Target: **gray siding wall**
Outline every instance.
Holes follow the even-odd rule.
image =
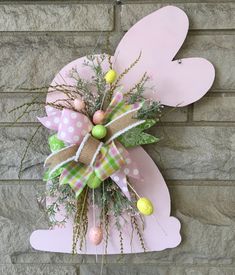
[[[18,114],[9,114],[8,110],[32,98],[31,88],[48,86],[53,77],[59,69],[69,62],[88,53],[105,51],[112,53],[126,30],[142,17],[168,3],[164,1],[145,0],[123,1],[123,5],[114,5],[114,1],[68,1],[57,1],[0,1],[0,228],[0,274],[19,274],[26,275],[30,274],[82,275],[99,274],[100,266],[95,263],[95,257],[67,255],[33,251],[29,243],[29,235],[37,228],[47,228],[47,222],[36,201],[36,192],[44,187],[41,180],[43,160],[47,153],[47,131],[43,131],[35,140],[23,164],[22,182],[18,184],[17,177],[21,155],[32,132],[38,125],[35,116],[29,114],[12,126],[11,122],[16,118]],[[180,109],[168,114],[160,127],[156,127],[153,131],[165,139],[156,145],[145,147],[160,168],[170,190],[172,201],[172,213],[181,220],[183,241],[179,247],[161,252],[125,256],[121,258],[113,256],[107,257],[104,274],[181,275],[235,275],[235,109],[235,2],[212,0],[203,1],[195,0],[172,0],[171,3],[185,10],[190,20],[190,30],[186,42],[177,57],[201,56],[209,59],[216,67],[216,80],[210,92],[200,101],[188,107]]]

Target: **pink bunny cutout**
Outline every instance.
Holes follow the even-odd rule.
[[[174,106],[185,106],[199,100],[210,88],[214,80],[215,74],[213,65],[208,61],[202,58],[185,58],[179,61],[173,59],[185,40],[189,25],[187,15],[179,8],[172,6],[167,6],[156,11],[142,19],[129,30],[122,39],[115,52],[113,59],[113,68],[118,74],[125,70],[141,53],[141,58],[135,67],[122,79],[121,84],[126,91],[139,81],[144,72],[151,76],[151,84],[157,92],[147,91],[145,96],[161,102],[163,105]],[[144,217],[145,227],[143,235],[147,251],[160,251],[164,249],[176,247],[181,241],[179,221],[170,215],[170,196],[165,182],[155,163],[141,147],[128,150],[131,157],[139,166],[143,181],[132,178],[131,183],[138,193],[149,198],[152,202],[154,207],[154,215]],[[30,240],[31,246],[38,250],[67,253],[71,253],[73,221],[69,219],[64,228],[55,227],[51,230],[37,230],[32,233]],[[82,66],[86,57],[82,57],[66,65],[54,78],[52,85],[76,85],[75,80],[69,76],[69,72],[75,68],[83,79],[91,79],[91,71]],[[130,238],[132,231],[131,225],[126,224],[123,228],[123,235],[124,253],[139,253],[143,251],[135,231],[130,245]],[[111,222],[108,249],[108,254],[119,254],[120,250],[118,232]],[[104,248],[102,243],[95,247],[87,241],[86,246],[79,254],[104,254]],[[48,93],[47,101],[51,102],[64,96],[59,93]],[[103,68],[106,72],[110,66],[106,61]],[[89,214],[89,225],[92,218],[90,209]],[[51,109],[46,108],[48,115]],[[63,213],[58,213],[58,216],[63,216]]]

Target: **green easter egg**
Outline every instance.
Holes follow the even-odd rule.
[[[92,136],[98,139],[101,139],[105,137],[107,133],[107,129],[102,125],[97,125],[93,127],[92,130]]]
[[[117,75],[117,74],[114,70],[110,70],[106,73],[105,77],[106,83],[112,84],[116,79]]]
[[[97,175],[93,172],[89,178],[87,185],[92,189],[98,188],[101,184],[103,182],[96,176]]]

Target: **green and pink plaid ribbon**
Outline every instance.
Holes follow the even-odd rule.
[[[142,103],[128,104],[127,105],[123,99],[123,94],[119,92],[115,94],[112,100],[106,110],[105,113],[104,123],[108,123],[116,118],[121,115],[131,110],[141,107]]]
[[[124,160],[122,155],[119,151],[114,142],[111,143],[111,144],[103,146],[100,151],[100,153],[98,157],[94,167],[87,166],[83,164],[75,162],[72,162],[65,168],[60,177],[60,184],[69,184],[75,192],[77,198],[90,180],[94,180],[94,177],[98,177],[102,181],[109,177],[121,168],[125,164],[125,160]]]

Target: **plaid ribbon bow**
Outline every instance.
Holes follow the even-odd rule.
[[[130,198],[130,195],[128,191],[126,175],[136,178],[140,178],[136,163],[130,159],[128,151],[119,143],[113,140],[123,133],[127,129],[122,129],[110,138],[106,143],[101,146],[98,154],[93,165],[86,165],[80,162],[76,162],[74,157],[63,162],[62,162],[51,170],[47,176],[47,179],[60,175],[60,184],[69,184],[75,192],[77,198],[78,197],[86,185],[95,180],[103,181],[109,177],[113,179],[127,197]],[[49,144],[52,150],[52,154],[48,158],[68,148],[63,141],[70,144],[81,144],[85,137],[92,130],[92,124],[88,118],[84,115],[67,109],[61,111],[55,110],[49,112],[48,117],[39,118],[39,121],[48,128],[57,130],[57,135],[52,136],[49,140]],[[104,122],[106,126],[111,124],[124,115],[136,110],[137,111],[141,107],[140,103],[131,105],[125,104],[122,93],[116,93],[105,113]],[[127,130],[143,123],[145,121],[140,119],[137,123],[130,125]]]

